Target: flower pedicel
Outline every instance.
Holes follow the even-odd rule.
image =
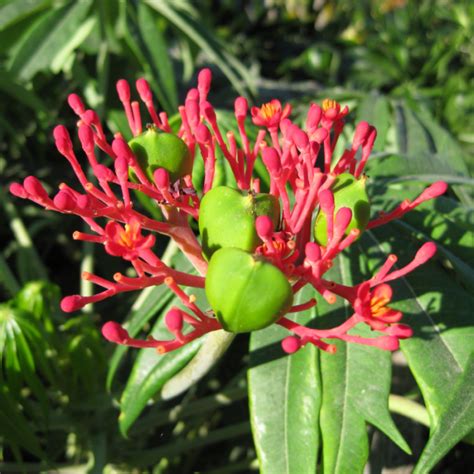
[[[291,107],[276,100],[250,110],[251,120],[259,129],[255,142],[251,143],[244,126],[249,113],[247,99],[238,96],[234,107],[239,139],[232,132],[222,135],[214,109],[207,99],[211,81],[211,70],[203,69],[198,76],[198,86],[188,92],[184,105],[180,106],[181,127],[174,135],[166,114],[155,109],[149,84],[143,78],[136,81],[136,89],[152,121],[144,132],[139,101],[131,101],[130,87],[124,79],[117,82],[117,91],[124,108],[133,137],[128,143],[119,133],[109,142],[95,111],[86,108],[76,93],[69,96],[69,104],[78,117],[78,133],[83,157],[77,158],[67,129],[61,124],[54,129],[55,146],[69,162],[80,184],[79,189],[62,182],[55,196],[49,196],[38,179],[32,176],[10,186],[11,193],[20,198],[26,198],[50,210],[79,216],[91,228],[91,233],[75,231],[72,238],[104,245],[106,252],[130,262],[136,272],[136,278],[116,273],[111,280],[86,272],[81,276],[103,289],[92,296],[71,295],[61,301],[62,310],[71,312],[119,293],[164,284],[177,295],[186,309],[172,308],[164,318],[171,337],[167,340],[133,339],[118,322],[107,322],[102,329],[103,335],[112,342],[140,348],[154,348],[160,353],[172,351],[205,334],[220,329],[238,333],[260,329],[274,323],[286,328],[291,334],[282,340],[282,349],[290,354],[309,343],[329,352],[335,352],[334,339],[396,350],[400,340],[412,336],[412,329],[400,322],[402,314],[388,306],[393,295],[389,282],[405,275],[430,259],[437,250],[433,242],[425,243],[407,266],[394,270],[397,257],[391,254],[372,278],[350,287],[328,280],[325,274],[339,254],[356,240],[362,232],[400,217],[423,202],[443,194],[448,186],[443,182],[435,182],[412,201],[406,200],[390,212],[369,219],[370,209],[363,172],[376,138],[376,129],[365,121],[357,124],[351,146],[338,157],[333,154],[349,109],[330,99],[309,106],[304,130],[290,120]],[[295,323],[288,315],[314,307],[316,299],[293,306],[293,295],[309,284],[330,304],[343,297],[352,308],[352,315],[338,327],[323,330],[308,328]],[[170,236],[200,275],[192,275],[170,268],[154,253],[155,233]],[[130,190],[137,190],[156,200],[164,215],[164,221],[157,221],[135,210]],[[237,188],[213,187],[218,147],[235,175]],[[194,189],[190,173],[194,159],[200,155],[205,163],[201,194]],[[259,179],[253,177],[254,163],[261,157],[270,177],[269,193],[261,192]],[[195,297],[184,292],[182,287],[205,288],[210,307],[198,308]],[[347,332],[361,321],[379,333],[370,338],[352,335]],[[96,149],[101,150],[114,160],[110,168],[97,161]],[[201,244],[189,224],[189,217],[199,222]],[[83,167],[86,162],[95,177],[92,183]]]

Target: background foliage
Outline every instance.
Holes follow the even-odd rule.
[[[472,441],[474,372],[472,353],[472,291],[474,287],[473,212],[474,7],[471,2],[440,0],[297,1],[291,0],[243,1],[5,0],[0,2],[0,152],[1,188],[0,324],[0,472],[18,472],[75,467],[92,472],[246,472],[260,469],[265,473],[315,472],[317,466],[326,473],[378,472],[403,466],[416,472],[471,472],[474,460],[466,442]],[[127,318],[130,334],[164,331],[161,315],[175,302],[162,286],[104,302],[85,314],[67,317],[58,310],[59,293],[90,292],[86,283],[79,287],[79,271],[92,268],[107,276],[122,267],[113,259],[69,239],[79,223],[10,199],[4,186],[33,173],[54,189],[70,172],[52,147],[51,128],[60,122],[72,129],[74,117],[65,106],[68,93],[81,93],[113,130],[126,130],[114,87],[115,79],[148,77],[162,108],[172,115],[201,66],[210,66],[215,74],[211,100],[220,107],[223,128],[234,127],[228,110],[236,94],[246,95],[257,105],[272,97],[291,101],[298,116],[310,102],[331,97],[351,106],[350,125],[362,119],[372,122],[379,132],[369,172],[374,210],[391,208],[402,196],[415,196],[425,184],[444,178],[451,186],[448,194],[382,229],[366,232],[355,249],[332,270],[339,281],[348,282],[370,274],[388,252],[398,253],[401,262],[407,261],[423,240],[437,240],[438,258],[396,286],[397,304],[417,333],[392,357],[372,348],[341,344],[337,356],[321,354],[309,346],[292,357],[281,356],[278,327],[238,337],[217,365],[180,397],[170,399],[182,382],[174,377],[199,349],[199,341],[174,354],[157,358],[156,353],[115,348],[103,341],[98,329],[102,320]],[[321,300],[316,309],[300,316],[321,326],[344,316],[344,308],[328,308]],[[164,259],[183,270],[187,264],[163,238]],[[220,182],[225,184],[228,174],[222,165]]]

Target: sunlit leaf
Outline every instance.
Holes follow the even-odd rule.
[[[10,0],[8,1],[4,1],[0,8],[0,31],[20,21],[38,11],[46,8],[51,4],[51,0]]]
[[[135,337],[149,320],[158,313],[163,306],[167,304],[172,295],[167,286],[161,285],[161,286],[146,288],[138,297],[125,321],[124,327],[128,330],[131,337]],[[107,388],[110,390],[112,384],[119,365],[127,350],[127,346],[117,346],[114,351],[109,363],[109,368],[107,376]]]
[[[452,388],[452,394],[446,406],[446,408],[441,414],[436,425],[430,433],[430,438],[414,470],[414,474],[429,473],[434,467],[452,447],[474,428],[474,398],[472,394],[474,390],[474,357],[471,353],[470,359],[461,378],[457,382],[456,386]]]
[[[155,80],[153,86],[163,90],[162,96],[161,100],[166,99],[166,101],[163,105],[166,110],[171,113],[177,110],[178,100],[176,84],[176,78],[173,70],[173,66],[168,53],[168,46],[163,33],[157,23],[156,16],[152,9],[144,3],[138,4],[138,25],[143,38],[145,48],[149,51],[151,70],[155,72]]]
[[[242,84],[249,85],[248,77],[243,77],[243,72],[245,69],[232,55],[226,52],[225,48],[216,37],[212,36],[207,29],[202,26],[199,22],[185,11],[178,8],[170,2],[164,1],[147,0],[148,4],[167,19],[173,25],[180,30],[201,48],[216,65],[222,70],[234,87],[240,94],[245,95],[245,89]]]
[[[250,346],[251,353],[250,368],[248,373],[250,413],[252,425],[252,430],[262,473],[314,473],[317,464],[319,445],[319,431],[318,424],[321,399],[321,384],[319,372],[317,351],[311,344],[292,355],[284,353],[280,343],[286,331],[275,325],[252,334]],[[312,298],[314,292],[307,286],[298,293],[295,304],[301,304]],[[314,318],[315,310],[309,310],[297,315],[295,321],[303,324]]]
[[[58,61],[57,65],[64,60],[64,54],[71,46],[76,47],[78,38],[83,38],[83,22],[93,0],[83,0],[79,2],[72,2],[60,8],[53,9],[38,22],[34,26],[17,51],[10,63],[9,69],[18,79],[29,80],[39,71],[52,68],[54,63]],[[87,29],[91,24],[87,23]]]
[[[355,344],[338,342],[336,354],[321,353],[321,371],[323,391],[322,395],[323,399],[321,410],[321,428],[323,444],[323,464],[325,472],[343,473],[348,472],[362,472],[368,457],[369,449],[366,421],[383,432],[402,449],[409,453],[410,449],[393,422],[388,409],[388,400],[391,382],[391,353],[372,347]],[[343,285],[357,283],[360,278],[356,253],[352,251],[348,256],[339,255],[337,264],[330,270],[332,278]],[[332,326],[342,322],[353,313],[348,314],[349,309],[340,301],[334,305],[329,305],[320,297],[317,306],[318,316],[322,323]],[[354,334],[360,334],[370,338],[370,332],[367,327],[361,325],[354,330]]]

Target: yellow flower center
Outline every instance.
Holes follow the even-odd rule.
[[[277,107],[274,104],[270,103],[266,103],[261,106],[260,111],[264,119],[271,119],[278,111]]]
[[[389,308],[385,305],[390,302],[389,298],[381,296],[376,296],[371,299],[371,306],[372,316],[376,317],[380,317],[382,316],[389,311]]]
[[[322,108],[324,112],[328,111],[330,109],[336,109],[338,104],[335,100],[327,98],[322,101]]]
[[[137,235],[139,230],[139,226],[137,224],[133,225],[126,224],[125,229],[120,232],[119,240],[119,244],[125,247],[132,249],[134,248],[136,239],[137,239]]]

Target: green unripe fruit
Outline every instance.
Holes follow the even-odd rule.
[[[348,235],[351,230],[357,228],[362,232],[367,225],[370,217],[370,204],[366,189],[366,180],[365,176],[357,180],[352,174],[347,173],[343,173],[336,178],[331,188],[334,195],[335,215],[340,208],[346,207],[352,210],[352,218],[345,234]],[[325,214],[320,211],[315,221],[314,228],[314,237],[316,242],[323,246],[327,246],[327,222]]]
[[[183,140],[175,134],[158,132],[155,127],[150,127],[147,131],[131,139],[128,143],[135,155],[139,165],[149,179],[153,182],[153,174],[156,169],[163,168],[167,170],[169,174],[171,183],[192,172],[193,161],[191,155],[187,146]],[[132,176],[132,179],[136,177]]]
[[[203,254],[208,260],[217,249],[228,247],[233,247],[252,252],[261,243],[255,228],[255,219],[259,216],[266,215],[270,217],[275,229],[279,224],[280,208],[278,200],[271,194],[255,194],[244,192],[225,186],[220,186],[210,190],[202,199],[199,212],[199,228],[202,241]]]
[[[223,248],[214,253],[209,264],[205,285],[205,290],[207,298],[220,323],[226,331],[237,333],[248,332],[264,328],[272,324],[285,314],[292,304],[293,298],[292,288],[284,274],[276,267],[263,258],[255,257],[249,253],[235,248]]]

